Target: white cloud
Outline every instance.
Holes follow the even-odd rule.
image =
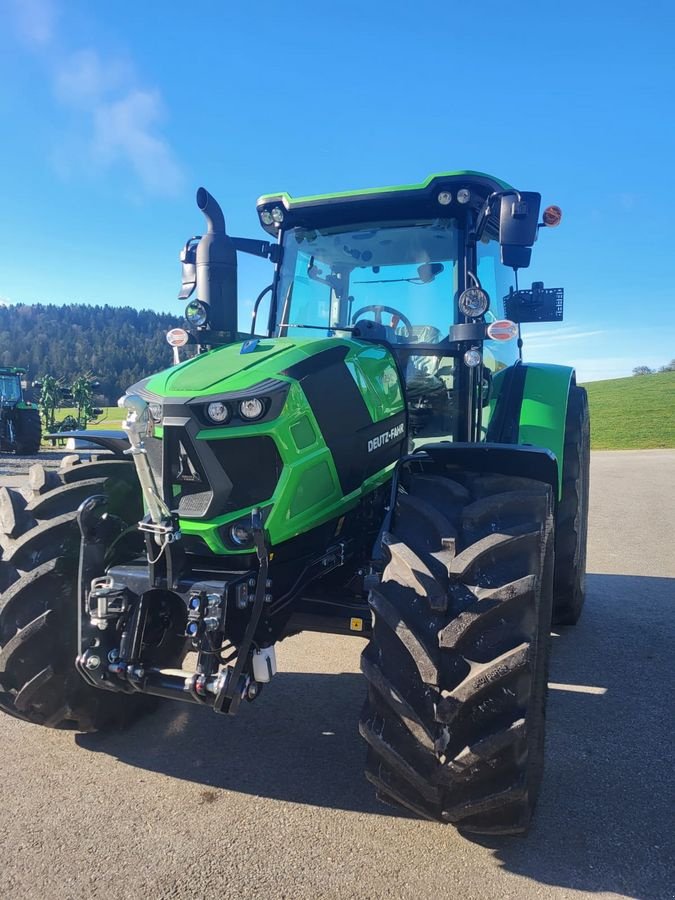
[[[184,178],[181,166],[160,128],[165,118],[165,107],[160,91],[143,84],[130,60],[122,57],[107,56],[92,48],[64,49],[65,29],[59,34],[55,28],[60,10],[52,0],[10,0],[13,23],[20,36],[38,52],[48,71],[55,99],[62,106],[71,110],[70,120],[60,137],[60,145],[53,150],[52,158],[59,172],[66,176],[87,167],[96,171],[127,167],[132,170],[143,189],[149,193],[174,195],[180,188]]]
[[[580,331],[574,330],[564,333],[553,333],[549,334],[541,333],[529,334],[524,332],[523,337],[527,342],[527,346],[539,349],[546,347],[553,347],[565,342],[574,341],[583,341],[589,338],[607,334],[606,330],[601,330]]]
[[[158,91],[131,90],[120,99],[109,103],[98,103],[93,111],[94,132],[91,147],[94,158],[106,165],[119,161],[128,163],[148,190],[159,193],[175,193],[179,189],[183,179],[181,170],[168,144],[156,134],[155,127],[163,115],[163,105]]]
[[[132,83],[135,76],[131,63],[117,59],[103,61],[99,54],[92,49],[83,49],[61,59],[56,69],[54,77],[54,92],[58,100],[69,105],[87,108],[98,103],[103,97]]]
[[[60,11],[52,0],[9,0],[9,6],[15,28],[19,35],[26,43],[38,47],[43,47],[49,44],[53,40]]]

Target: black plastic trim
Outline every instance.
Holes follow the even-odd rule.
[[[464,471],[486,472],[530,478],[550,484],[553,488],[555,498],[558,493],[558,465],[555,455],[547,448],[499,443],[464,443],[440,442],[422,446],[413,454],[406,458],[406,464],[411,465],[419,464],[423,470],[452,477],[453,472]]]
[[[489,423],[486,436],[488,442],[496,442],[514,444],[518,443],[519,435],[520,417],[527,369],[527,365],[518,360],[510,367],[493,377],[493,389],[501,375],[502,381],[495,403],[495,408]]]

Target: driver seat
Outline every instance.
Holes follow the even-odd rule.
[[[421,355],[410,357],[406,375],[408,379],[415,372],[430,375],[435,375],[440,367],[442,358],[440,355]],[[441,342],[443,336],[439,329],[430,325],[414,325],[412,328],[412,335],[414,339],[414,343],[433,344],[437,344]]]

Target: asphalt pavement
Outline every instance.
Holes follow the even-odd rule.
[[[279,646],[279,676],[232,721],[180,703],[170,703],[126,733],[98,736],[46,730],[0,715],[0,897],[14,900],[240,898],[529,898],[630,897],[651,900],[675,897],[675,822],[673,787],[675,564],[675,451],[593,452],[587,605],[579,625],[555,635],[548,712],[547,767],[534,827],[527,838],[467,839],[449,827],[418,820],[379,804],[362,773],[364,747],[356,729],[365,686],[357,670],[362,639],[312,635],[293,638]]]

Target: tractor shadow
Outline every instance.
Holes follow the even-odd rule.
[[[651,577],[589,574],[586,607],[578,626],[562,630],[553,640],[547,720],[547,751],[545,775],[533,828],[524,840],[477,838],[479,844],[490,849],[502,868],[541,883],[589,892],[610,892],[644,900],[674,897],[675,815],[673,800],[673,710],[675,706],[675,680],[672,662],[675,610],[675,579]]]
[[[254,703],[243,703],[236,717],[230,718],[180,702],[164,702],[159,711],[125,734],[77,735],[77,743],[83,748],[112,755],[128,764],[207,786],[299,803],[384,815],[395,811],[377,802],[363,773],[365,749],[358,733],[358,718],[365,696],[365,683],[360,675],[351,673],[331,674],[280,672]]]
[[[675,579],[593,574],[588,577],[587,605],[579,625],[554,635],[548,711],[546,772],[534,825],[527,838],[466,838],[490,851],[495,863],[505,870],[546,885],[654,900],[671,896],[675,827],[672,803],[672,643],[675,600]],[[171,702],[126,735],[78,735],[76,741],[83,749],[109,754],[130,765],[211,787],[288,801],[389,817],[404,814],[379,803],[363,775],[364,745],[358,734],[358,717],[365,691],[362,677],[356,674],[288,673],[281,673],[253,705],[244,704],[237,718],[218,718],[211,711]],[[424,838],[445,857],[453,855],[453,839],[444,828],[428,823]]]

